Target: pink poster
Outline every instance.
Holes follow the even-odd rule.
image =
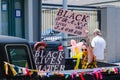
[[[69,34],[77,35],[83,37],[85,35],[83,31],[84,29],[84,28],[88,27],[88,24],[89,16],[85,14],[82,14],[76,13],[72,11],[68,10],[58,9],[58,11],[56,15],[55,24],[54,28],[56,31],[63,32]]]

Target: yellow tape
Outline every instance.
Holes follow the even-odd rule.
[[[4,64],[5,74],[8,75],[8,65],[5,61]]]
[[[17,73],[11,64],[10,64],[6,62],[4,62],[4,64],[5,74],[8,75],[8,67],[10,67],[10,69],[12,72],[14,76],[18,74]]]
[[[12,65],[9,64],[11,70],[14,76],[18,75],[17,74],[16,70],[14,69]]]

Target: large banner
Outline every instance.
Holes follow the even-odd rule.
[[[51,71],[58,71],[56,70],[63,71],[65,68],[65,55],[64,51],[49,51],[43,52],[45,51],[41,51],[37,53],[35,53],[35,60],[36,68],[39,70],[45,70],[49,69]]]
[[[58,9],[58,11],[56,15],[55,24],[54,29],[57,31],[66,33],[80,36],[84,36],[85,35],[83,29],[84,31],[84,28],[88,27],[88,24],[89,16],[85,14],[81,14],[73,12],[73,11],[68,10]]]

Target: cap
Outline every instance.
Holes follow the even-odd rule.
[[[34,48],[36,51],[39,46],[43,46],[46,47],[48,45],[44,42],[36,42],[34,46]]]
[[[61,51],[63,51],[63,46],[61,44],[59,47],[58,45],[58,50]]]

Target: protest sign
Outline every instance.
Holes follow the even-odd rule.
[[[35,56],[35,60],[36,68],[39,70],[45,70],[49,69],[51,71],[58,71],[56,70],[63,71],[65,68],[65,55],[64,51],[46,51],[46,53],[45,53],[41,51],[39,52],[41,53],[36,53]]]
[[[88,23],[89,17],[88,15],[84,14],[75,13],[69,10],[58,9],[58,11],[56,15],[55,23],[54,30],[61,32],[62,32],[75,35],[81,36],[85,36],[85,34],[83,30],[85,30],[83,29],[88,27]]]

